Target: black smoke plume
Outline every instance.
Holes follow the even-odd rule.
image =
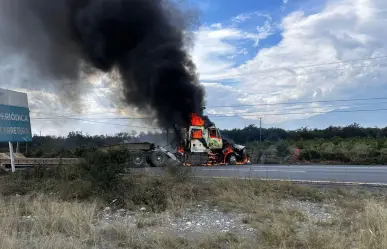
[[[80,72],[88,72],[85,68],[92,71],[99,70],[107,73],[117,69],[123,84],[123,95],[127,104],[136,106],[145,111],[153,110],[161,127],[169,127],[173,124],[185,125],[189,123],[190,113],[195,112],[200,114],[205,92],[198,81],[195,65],[186,50],[185,21],[171,2],[159,0],[0,0],[0,40],[1,48],[13,53],[22,53],[29,59],[31,67],[36,67],[44,76],[62,80],[58,87],[68,89],[76,89],[83,83],[79,80]]]

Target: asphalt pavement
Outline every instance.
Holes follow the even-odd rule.
[[[387,166],[335,165],[254,165],[245,165],[241,166],[223,166],[201,167],[192,167],[194,175],[198,177],[227,178],[255,178],[277,180],[306,181],[309,182],[327,182],[373,184],[383,184],[387,185]],[[161,169],[151,168],[151,172],[157,172]]]

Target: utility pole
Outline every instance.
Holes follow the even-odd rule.
[[[24,138],[23,138],[25,141],[25,155],[29,154],[28,153],[28,143],[26,139]]]
[[[14,155],[14,151],[12,142],[9,142],[9,150],[11,162],[11,168],[13,174],[16,170],[15,168]]]
[[[262,117],[260,117],[260,144],[262,141]]]

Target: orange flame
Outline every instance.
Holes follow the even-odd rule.
[[[192,130],[192,138],[195,139],[199,139],[203,137],[202,130]]]
[[[194,126],[204,126],[204,122],[205,123],[203,119],[198,115],[194,113],[192,114],[191,115],[191,125]]]
[[[180,147],[178,147],[177,151],[182,154],[184,154],[184,149],[181,145]]]
[[[229,145],[228,145],[224,152],[224,155],[226,155],[233,152],[233,150],[231,146]]]

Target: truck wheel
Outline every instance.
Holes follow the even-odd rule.
[[[165,166],[165,161],[166,163],[167,158],[166,154],[160,151],[156,151],[154,152],[153,152],[150,159],[151,159],[151,162],[154,167],[161,167]]]
[[[228,160],[227,161],[229,165],[236,165],[237,161],[237,159],[235,155],[233,154],[232,154],[228,156]]]
[[[135,167],[140,167],[144,165],[145,161],[145,155],[142,153],[135,153],[133,154],[132,154],[131,158],[131,162],[134,166]]]

